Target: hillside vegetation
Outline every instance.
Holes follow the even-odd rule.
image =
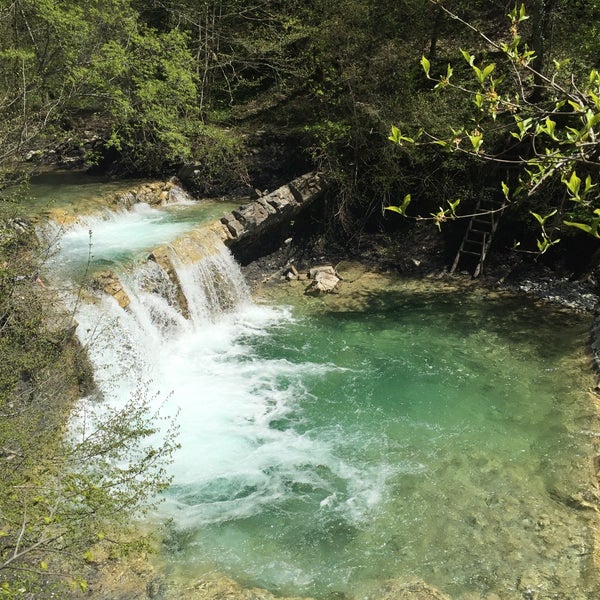
[[[365,0],[257,2],[251,5],[239,0],[149,0],[63,1],[5,0],[0,3],[0,111],[0,163],[5,173],[17,171],[25,162],[45,159],[126,175],[171,174],[188,161],[200,166],[209,191],[269,186],[278,177],[291,177],[309,165],[322,169],[337,186],[330,212],[347,235],[366,224],[381,225],[381,206],[396,203],[409,192],[420,202],[419,214],[425,215],[459,196],[466,207],[487,187],[496,189],[506,176],[506,164],[477,160],[476,153],[444,151],[431,143],[401,151],[388,140],[392,124],[413,135],[422,130],[438,141],[485,132],[486,158],[516,156],[525,159],[544,148],[530,147],[537,131],[526,119],[572,127],[574,107],[556,102],[584,99],[583,111],[592,110],[592,143],[596,143],[599,84],[592,75],[600,54],[599,2],[595,1],[537,0],[513,8],[523,19],[507,16],[513,7],[502,0],[454,1],[439,4],[431,0],[369,2]],[[544,216],[563,200],[563,190],[544,189],[543,200],[532,199],[516,220],[531,221],[530,209]],[[508,121],[515,126],[506,102],[515,100],[527,126],[519,146],[505,130]],[[486,82],[476,81],[471,68],[494,64],[495,69]],[[451,64],[454,86],[436,85]],[[497,92],[505,102],[491,115],[489,99]],[[473,102],[480,82],[485,106]],[[596,171],[598,151],[585,152]],[[265,153],[270,157],[272,172],[265,176]],[[429,79],[423,71],[421,56],[427,57]]]

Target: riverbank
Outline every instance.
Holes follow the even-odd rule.
[[[600,301],[600,294],[597,282],[597,274],[592,272],[578,276],[564,269],[553,268],[534,261],[525,261],[513,253],[499,252],[490,256],[483,275],[475,279],[466,271],[453,274],[448,274],[448,267],[451,261],[442,236],[430,226],[426,228],[417,228],[396,238],[388,234],[366,234],[350,245],[341,245],[319,235],[289,239],[275,251],[259,257],[243,266],[243,272],[250,286],[255,289],[265,283],[285,280],[287,272],[293,267],[300,272],[308,271],[312,267],[325,264],[334,266],[344,261],[354,262],[376,273],[391,273],[405,277],[450,283],[496,291],[507,291],[570,310],[586,313],[593,313]]]

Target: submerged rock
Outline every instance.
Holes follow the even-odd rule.
[[[88,597],[94,600],[160,600],[313,600],[308,598],[277,596],[263,588],[246,588],[227,576],[216,574],[196,579],[190,583],[183,584],[179,582],[165,580],[148,561],[125,560],[116,562],[98,573],[98,580],[92,584]]]
[[[419,580],[408,582],[397,580],[390,580],[383,585],[377,592],[369,597],[369,600],[450,600],[450,597],[424,582]]]

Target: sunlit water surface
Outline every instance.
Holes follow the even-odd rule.
[[[79,332],[93,331],[96,339],[89,349],[109,402],[124,403],[138,376],[151,381],[151,388],[168,401],[168,412],[180,410],[181,448],[171,468],[175,480],[156,519],[169,519],[164,558],[169,576],[189,580],[216,571],[281,594],[362,597],[388,579],[422,579],[450,594],[497,593],[501,598],[524,597],[537,591],[544,597],[583,597],[591,557],[590,512],[576,509],[569,498],[587,490],[591,448],[592,413],[584,389],[590,384],[583,354],[589,319],[538,308],[522,299],[502,299],[460,290],[435,293],[435,288],[386,278],[352,309],[317,299],[256,305],[241,283],[235,308],[186,320],[143,290],[132,264],[137,251],[172,235],[173,220],[141,209],[109,217],[67,232],[53,266],[54,277],[77,279],[86,260],[87,226],[93,230],[95,260],[116,265],[133,304],[124,312],[110,297],[81,307]],[[181,281],[199,282],[191,267],[181,267]],[[224,253],[224,270],[238,271],[231,258]]]
[[[175,519],[169,547],[171,568],[185,575],[221,570],[247,583],[289,594],[327,596],[333,592],[362,596],[385,579],[423,579],[450,594],[495,592],[503,598],[531,589],[572,598],[583,592],[591,545],[587,512],[567,507],[568,498],[586,488],[590,448],[589,415],[581,360],[575,359],[586,340],[588,321],[540,311],[523,301],[485,300],[460,293],[404,293],[400,284],[377,295],[367,311],[281,312],[275,321],[255,322],[256,315],[243,316],[226,348],[208,352],[198,340],[187,345],[184,448],[166,509]],[[189,372],[192,367],[204,375],[197,381]]]

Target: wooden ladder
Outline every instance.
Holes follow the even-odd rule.
[[[476,265],[473,275],[475,278],[482,274],[485,261],[501,216],[506,206],[505,201],[488,198],[481,198],[478,202],[473,215],[470,220],[464,236],[449,273],[454,273],[463,259],[467,257],[471,257],[471,265],[474,257]]]

